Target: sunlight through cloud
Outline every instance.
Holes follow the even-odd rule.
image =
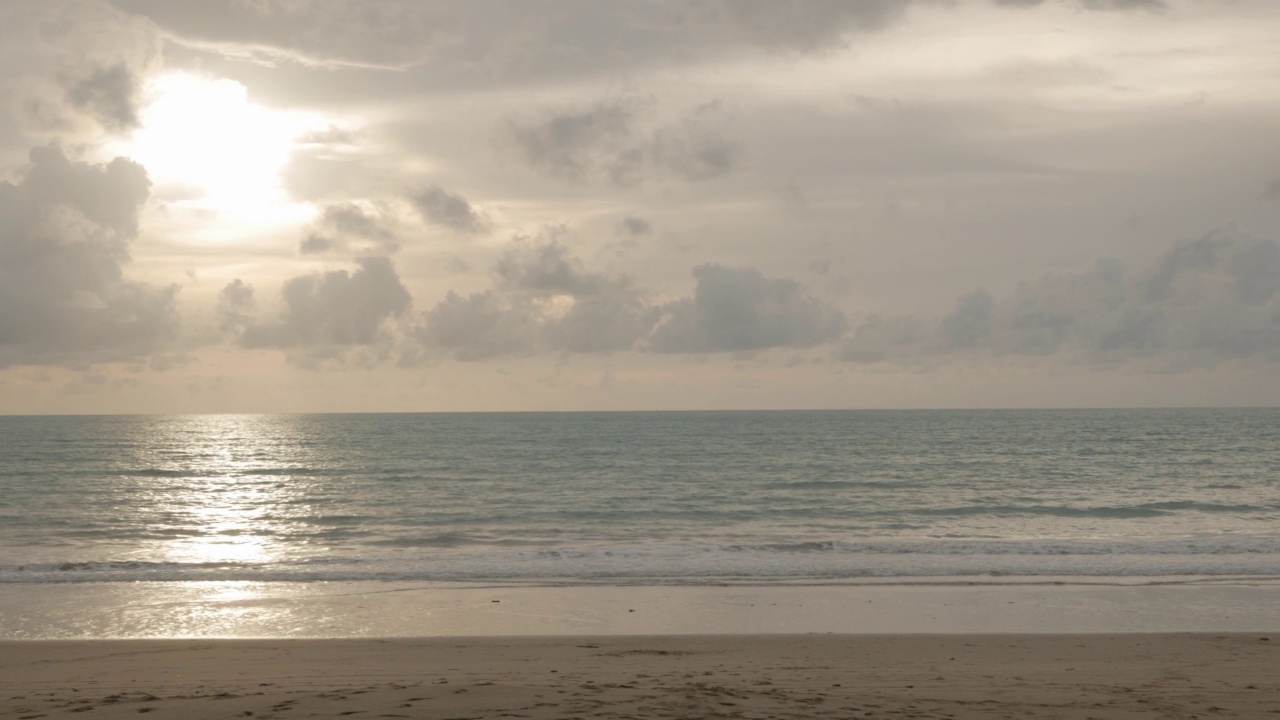
[[[154,78],[146,84],[146,103],[141,113],[141,126],[119,151],[143,164],[162,192],[174,197],[171,206],[215,212],[223,220],[240,224],[266,224],[307,220],[314,210],[289,198],[280,185],[280,173],[301,134],[330,125],[314,114],[274,110],[252,103],[245,86],[233,80],[185,73],[171,73]]]

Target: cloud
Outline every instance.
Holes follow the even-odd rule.
[[[714,179],[735,170],[740,158],[739,146],[725,135],[722,125],[723,110],[714,102],[695,109],[673,122],[654,122],[654,103],[633,97],[547,112],[535,117],[509,120],[505,133],[505,143],[519,160],[533,170],[548,177],[573,183],[597,183],[623,187],[635,185],[651,175],[675,177],[694,182]]]
[[[834,340],[844,331],[847,322],[840,311],[804,293],[799,283],[788,279],[767,278],[754,268],[732,268],[710,263],[693,269],[697,284],[693,297],[672,302],[664,308],[665,318],[652,334],[649,345],[654,352],[676,353],[748,352],[781,347],[809,347]]]
[[[876,363],[888,360],[903,362],[914,360],[918,356],[920,347],[927,342],[933,329],[928,321],[910,316],[884,317],[873,315],[860,323],[838,348],[837,355],[840,359],[857,363]]]
[[[645,293],[633,285],[629,278],[620,275],[601,283],[595,292],[575,297],[572,306],[563,314],[544,325],[544,340],[548,348],[556,351],[574,353],[607,353],[630,350],[650,332],[660,317],[660,309],[645,303]]]
[[[415,335],[430,351],[445,351],[458,360],[469,361],[481,360],[502,355],[516,355],[529,353],[536,347],[539,328],[533,307],[520,298],[504,299],[491,289],[464,297],[450,291],[442,301],[424,315]]]
[[[556,112],[534,120],[511,122],[507,130],[520,158],[531,168],[550,177],[573,182],[601,181],[616,185],[630,185],[638,181],[644,153],[643,145],[637,140],[635,126],[639,110],[633,101],[617,101]]]
[[[633,215],[629,215],[620,220],[617,227],[617,234],[633,239],[642,236],[650,234],[652,230],[652,225],[650,221],[645,218]]]
[[[724,135],[714,118],[719,109],[719,103],[711,103],[700,108],[674,125],[658,129],[652,136],[650,151],[654,164],[669,171],[677,176],[690,181],[703,181],[713,179],[732,171],[739,162],[740,147]]]
[[[1224,360],[1253,358],[1280,363],[1280,241],[1256,238],[1230,227],[1171,247],[1151,268],[1131,274],[1117,261],[1105,258],[1086,271],[1048,275],[1022,284],[1007,297],[996,298],[981,289],[957,299],[955,310],[941,319],[901,318],[888,321],[873,316],[859,325],[837,350],[837,357],[857,363],[892,362],[915,364],[962,353],[981,353],[999,356],[1057,357],[1073,362],[1118,364],[1136,362],[1158,371],[1210,367]]]
[[[251,348],[301,348],[329,353],[342,348],[373,345],[384,337],[384,324],[390,319],[401,316],[409,307],[412,298],[387,257],[366,257],[358,259],[356,271],[338,270],[295,277],[285,282],[281,292],[285,308],[277,321],[249,324],[240,336],[241,345]]]
[[[252,322],[256,308],[256,300],[254,288],[238,278],[225,285],[219,294],[216,312],[220,331],[238,332]]]
[[[51,2],[29,3],[11,2],[4,5],[4,23],[0,25],[0,45],[4,58],[0,65],[0,91],[4,98],[4,109],[28,142],[61,142],[70,147],[99,137],[103,129],[115,133],[136,128],[139,78],[159,64],[161,40],[159,32],[152,24],[130,17],[107,6],[90,2]]]
[[[487,216],[475,208],[464,198],[459,195],[446,191],[437,185],[432,186],[412,196],[410,200],[426,222],[446,227],[463,234],[479,234],[487,232],[491,229]]]
[[[490,0],[444,3],[398,0],[215,0],[181,3],[170,0],[110,0],[115,6],[148,19],[164,28],[169,40],[188,49],[217,53],[226,58],[274,66],[290,64],[315,67],[408,70],[424,73],[447,85],[580,78],[604,74],[614,77],[674,62],[694,62],[740,55],[743,48],[785,52],[819,51],[845,44],[850,35],[876,31],[894,24],[914,2],[900,0],[702,0],[695,3],[669,0],[611,3],[560,0],[526,3]]]
[[[951,347],[964,348],[976,346],[985,340],[991,332],[991,316],[994,309],[994,299],[984,290],[978,290],[959,298],[955,311],[941,319],[947,345]]]
[[[367,144],[367,138],[360,132],[331,125],[326,129],[308,133],[299,138],[292,153],[280,172],[281,186],[295,199],[314,203],[335,198],[348,198],[371,194],[384,195],[386,191],[379,182],[370,182],[384,173]]]
[[[1277,177],[1267,184],[1263,192],[1262,199],[1271,202],[1280,202],[1280,177]]]
[[[517,355],[537,352],[608,353],[629,350],[653,328],[660,311],[645,302],[644,294],[627,276],[593,272],[560,241],[564,229],[554,229],[536,238],[519,237],[511,241],[493,265],[494,288],[464,296],[452,292],[423,316],[415,334],[428,354],[443,352],[461,361],[481,360],[501,355]]]
[[[299,252],[302,254],[316,254],[328,252],[342,248],[334,238],[313,232],[303,238],[299,245]]]
[[[846,0],[720,0],[705,17],[712,22],[727,23],[755,43],[774,49],[812,52],[843,45],[850,34],[884,29],[898,20],[912,3],[899,0],[861,0],[857,3]]]
[[[805,294],[798,282],[766,277],[755,269],[705,265],[695,268],[696,288],[693,297],[658,305],[649,300],[649,294],[628,276],[592,270],[561,241],[567,231],[556,227],[536,237],[518,237],[510,241],[492,267],[493,287],[466,296],[451,292],[422,318],[414,333],[428,355],[444,353],[460,360],[480,360],[497,356],[540,353],[608,353],[632,351],[671,353],[750,352],[780,347],[810,347],[837,339],[847,324],[840,311]]]
[[[536,238],[518,237],[509,243],[493,266],[493,272],[501,288],[540,295],[584,295],[596,292],[606,282],[603,277],[586,271],[583,262],[572,254],[568,247],[558,241],[559,231],[552,231],[550,235]]]
[[[129,244],[138,232],[138,210],[149,195],[150,183],[143,167],[120,157],[103,166],[71,161],[57,146],[32,149],[29,166],[18,183],[0,182],[0,366],[20,364],[84,365],[133,359],[155,351],[176,333],[175,286],[159,288],[125,279],[122,266],[129,260]]]
[[[128,131],[139,126],[137,102],[140,84],[132,71],[123,62],[108,67],[95,68],[83,77],[67,81],[66,96],[73,106],[88,112],[101,122],[105,127],[113,131]]]
[[[1167,7],[1165,0],[1059,0],[1086,10],[1109,11],[1144,10],[1161,10]],[[1033,8],[1044,4],[1050,0],[992,0],[996,5],[1024,8]]]
[[[451,42],[459,26],[455,17],[434,4],[408,0],[381,0],[374,2],[343,0],[204,0],[192,3],[178,3],[167,0],[111,0],[114,5],[126,11],[145,16],[173,33],[173,40],[191,47],[217,51],[227,56],[269,64],[291,62],[307,66],[400,68],[422,61]]]
[[[305,255],[337,251],[347,251],[393,253],[400,249],[395,228],[395,222],[388,209],[378,204],[366,202],[359,203],[347,201],[332,203],[325,206],[317,220],[307,232],[299,246],[299,252]]]

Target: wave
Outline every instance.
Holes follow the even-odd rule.
[[[163,478],[190,478],[195,479],[226,478],[278,477],[289,478],[328,477],[349,474],[349,470],[321,467],[291,466],[287,467],[263,467],[224,471],[205,468],[126,468],[114,471],[113,475],[124,477]]]
[[[453,548],[486,543],[468,533],[460,532],[447,532],[437,534],[408,537],[389,538],[371,541],[365,544],[374,546],[407,548]]]
[[[1274,512],[1279,508],[1273,505],[1234,505],[1188,501],[1161,501],[1131,505],[1078,507],[1061,505],[974,505],[931,508],[897,509],[884,511],[876,514],[940,517],[1003,516],[1041,516],[1079,518],[1125,519],[1153,518],[1184,512],[1251,514]]]
[[[818,490],[831,489],[896,489],[909,486],[911,481],[904,479],[878,479],[876,480],[799,480],[775,482],[762,485],[766,489],[790,491],[812,489]]]
[[[1280,578],[1280,538],[1145,541],[993,540],[934,540],[854,542],[831,540],[729,545],[644,545],[586,548],[512,548],[496,543],[483,548],[465,547],[485,539],[447,534],[398,540],[395,554],[370,557],[317,557],[271,562],[154,562],[142,560],[75,560],[0,566],[0,583],[170,582],[231,581],[288,582],[351,581],[494,582],[571,582],[617,584],[701,584],[725,582],[781,583],[803,581],[843,582],[866,578],[896,578],[1030,576],[1146,577],[1189,576],[1217,577],[1243,575]]]

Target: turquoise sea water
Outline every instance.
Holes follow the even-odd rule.
[[[1172,576],[1280,576],[1280,409],[1197,410],[915,411],[38,417],[0,417],[0,583],[232,580],[285,581],[353,580],[632,584],[843,582],[951,577],[1119,576],[1155,581]]]

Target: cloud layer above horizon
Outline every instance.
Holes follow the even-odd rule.
[[[0,0],[0,85],[7,103],[0,121],[0,413],[1280,404],[1280,158],[1272,148],[1280,102],[1280,7],[1258,0],[1223,5],[1184,0],[787,0],[448,2],[401,0],[63,0],[40,4]]]

